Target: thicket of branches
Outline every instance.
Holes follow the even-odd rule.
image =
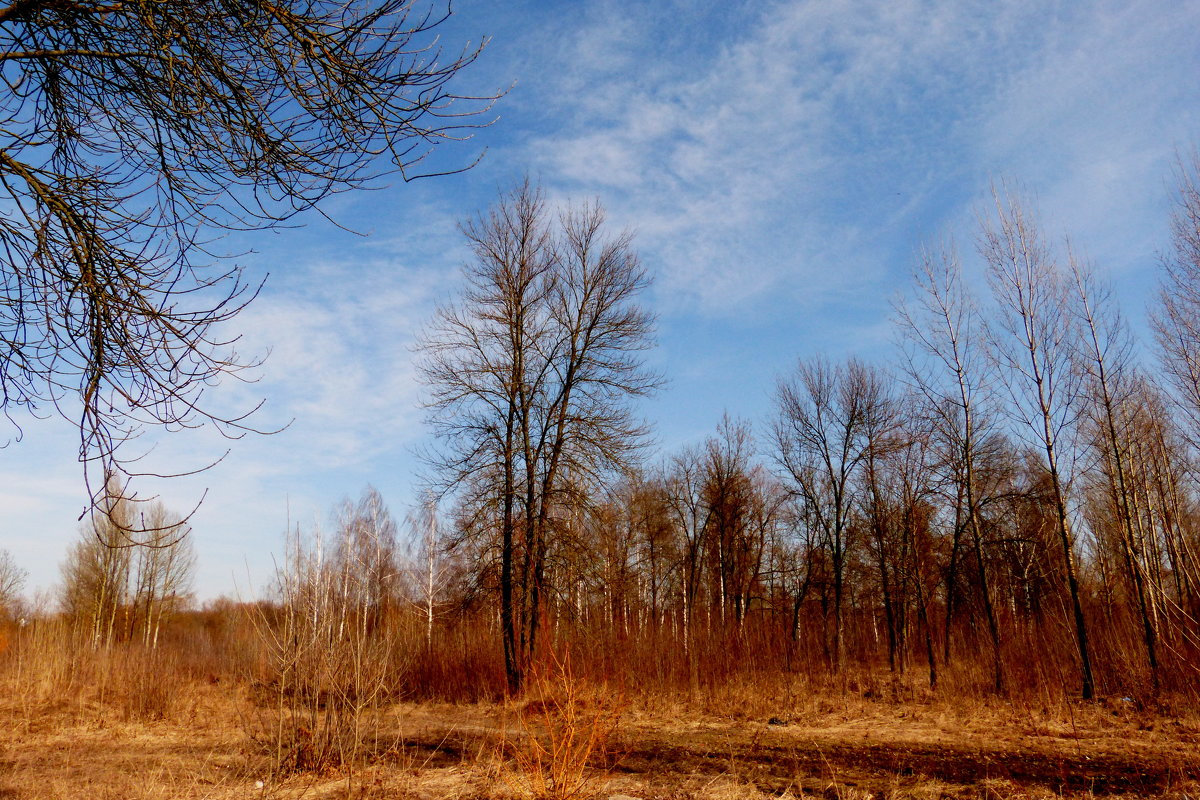
[[[246,413],[220,414],[205,397],[212,385],[254,363],[236,351],[236,336],[221,328],[255,296],[262,278],[246,279],[218,242],[227,232],[275,226],[335,194],[390,172],[409,179],[440,168],[422,163],[437,144],[466,136],[490,101],[456,95],[454,77],[478,57],[481,42],[447,54],[435,34],[450,9],[413,0],[369,0],[263,3],[228,0],[88,3],[16,0],[0,8],[0,203],[0,410],[19,426],[18,409],[55,410],[80,427],[80,453],[95,509],[111,505],[111,490],[127,495],[126,482],[108,480],[132,463],[122,446],[149,424],[175,429],[211,423],[230,437],[246,431]]]

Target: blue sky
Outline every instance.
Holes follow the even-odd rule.
[[[270,573],[287,523],[325,524],[335,503],[373,483],[401,519],[412,502],[417,449],[425,439],[411,345],[437,303],[453,297],[466,251],[456,226],[528,172],[554,201],[599,199],[615,228],[629,227],[656,282],[645,301],[660,315],[660,346],[648,358],[670,380],[666,389],[642,406],[665,452],[706,437],[726,412],[759,425],[770,415],[774,380],[805,355],[891,359],[890,300],[905,289],[919,243],[955,233],[968,254],[976,214],[993,178],[1017,180],[1034,195],[1048,231],[1066,235],[1114,280],[1128,316],[1141,325],[1159,254],[1165,247],[1175,153],[1200,142],[1200,2],[668,2],[560,2],[459,0],[441,38],[449,50],[486,34],[493,39],[459,88],[480,93],[513,87],[496,106],[497,121],[467,143],[437,154],[438,164],[463,163],[486,147],[485,160],[465,174],[337,197],[325,210],[337,221],[367,235],[350,234],[311,214],[303,228],[239,239],[255,251],[241,260],[256,274],[271,273],[264,294],[236,323],[246,353],[271,352],[254,385],[226,384],[213,395],[219,406],[241,410],[267,398],[257,422],[266,429],[294,420],[285,432],[228,443],[210,431],[145,436],[146,465],[177,472],[203,465],[231,449],[225,460],[198,476],[149,486],[179,511],[208,495],[193,519],[200,595],[254,594]],[[30,590],[52,587],[84,503],[71,426],[54,419],[23,422],[25,439],[0,452],[0,542],[30,573]]]

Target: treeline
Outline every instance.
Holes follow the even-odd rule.
[[[207,653],[197,671],[221,671],[221,652],[304,710],[365,707],[396,696],[464,699],[519,692],[546,651],[570,652],[576,669],[650,694],[720,687],[733,679],[763,682],[796,673],[846,686],[891,675],[894,685],[969,693],[1196,698],[1200,666],[1200,162],[1182,169],[1170,253],[1162,260],[1148,343],[1138,343],[1109,288],[1085,257],[1044,233],[1026,199],[998,187],[968,249],[947,241],[918,254],[912,284],[894,306],[895,350],[876,363],[809,357],[776,382],[772,415],[753,424],[727,415],[708,439],[667,454],[654,453],[632,404],[661,381],[641,361],[653,341],[653,319],[638,299],[649,282],[627,235],[608,236],[602,210],[592,205],[552,214],[537,188],[523,183],[463,228],[475,252],[461,297],[436,313],[419,351],[436,445],[426,456],[435,479],[419,507],[399,526],[374,489],[341,507],[329,532],[292,533],[267,603],[220,605],[178,618],[172,645]],[[61,609],[73,641],[102,649],[124,641],[153,649],[170,616],[185,606],[192,562],[186,524],[157,506],[135,521],[101,513],[87,523],[64,565]],[[153,535],[138,547],[112,547],[135,528]]]
[[[646,282],[627,237],[605,238],[597,209],[549,215],[537,190],[524,184],[465,229],[476,251],[461,302],[441,310],[424,342],[424,371],[441,448],[432,453],[454,523],[444,542],[473,579],[457,601],[482,613],[501,639],[510,689],[518,688],[543,636],[589,646],[617,667],[694,684],[712,673],[715,658],[738,668],[814,668],[840,674],[852,665],[881,666],[897,674],[918,668],[934,688],[947,672],[999,693],[1049,681],[1083,695],[1195,690],[1200,652],[1200,540],[1196,462],[1200,412],[1200,203],[1194,163],[1183,171],[1173,225],[1173,250],[1162,262],[1160,293],[1150,316],[1157,359],[1146,362],[1116,299],[1087,259],[1045,234],[1027,201],[1007,186],[996,187],[966,257],[951,240],[919,254],[912,287],[895,307],[896,352],[883,363],[806,358],[775,387],[775,413],[755,426],[727,417],[708,441],[656,459],[648,454],[629,401],[656,384],[638,357],[651,340],[651,321],[635,295]]]

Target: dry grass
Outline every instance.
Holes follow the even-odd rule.
[[[235,706],[217,686],[205,691],[198,687],[180,686],[178,692],[188,697],[190,711],[165,719],[122,720],[119,706],[103,701],[43,703],[33,708],[9,701],[0,706],[4,728],[0,738],[5,768],[0,783],[0,795],[24,798],[124,798],[219,797],[223,788],[242,789],[248,779],[244,737],[238,727]]]
[[[1200,719],[1153,717],[1149,712],[1092,706],[1067,715],[1028,709],[1019,712],[999,703],[966,710],[938,702],[900,702],[841,695],[777,705],[788,724],[780,727],[675,703],[631,706],[603,741],[617,709],[596,704],[587,686],[548,684],[525,705],[402,703],[383,709],[377,722],[395,744],[363,761],[352,771],[342,767],[298,772],[272,780],[271,761],[249,743],[242,718],[256,703],[248,688],[198,682],[181,688],[188,698],[172,716],[124,721],[116,711],[122,702],[111,691],[106,700],[39,705],[29,717],[19,700],[8,694],[0,704],[0,797],[27,800],[36,798],[164,800],[168,798],[366,798],[512,800],[540,797],[629,797],[665,800],[788,797],[990,798],[1100,796],[1106,793],[965,770],[973,759],[983,763],[998,753],[1020,754],[1025,763],[1046,765],[1045,777],[1089,759],[1113,759],[1113,763],[1174,768],[1176,777],[1172,784],[1136,794],[1182,798],[1197,787],[1182,777],[1190,769],[1195,776]],[[620,772],[609,772],[593,756],[608,749],[624,754]],[[921,768],[923,753],[959,770],[934,774]]]
[[[278,716],[281,683],[272,679],[271,653],[237,624],[195,617],[177,629],[157,653],[129,645],[98,651],[77,647],[67,627],[44,621],[9,635],[9,649],[0,656],[0,799],[372,798],[508,800],[628,797],[664,800],[691,798],[994,798],[1129,795],[1198,796],[1200,713],[1184,697],[1148,703],[1119,697],[1086,704],[1071,700],[1068,692],[1032,691],[1004,698],[964,691],[931,693],[918,678],[900,679],[863,667],[835,677],[818,670],[789,672],[759,668],[692,685],[667,678],[656,687],[643,676],[613,683],[613,664],[576,652],[535,672],[527,695],[510,701],[486,700],[495,664],[484,657],[487,642],[447,636],[446,651],[408,659],[408,672],[387,678],[392,688],[359,709],[355,723],[362,735],[348,757],[280,769],[263,722],[300,738],[306,714],[323,713],[327,693],[304,698],[303,714]],[[465,664],[482,664],[483,676],[464,674]],[[428,699],[457,694],[467,702]]]

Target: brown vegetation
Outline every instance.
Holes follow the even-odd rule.
[[[424,623],[417,611],[397,618],[393,643],[410,655],[390,686],[394,693],[360,712],[357,745],[321,762],[278,758],[279,746],[319,737],[313,724],[337,698],[301,698],[283,683],[275,657],[258,631],[262,620],[284,612],[264,607],[223,604],[174,618],[156,652],[134,641],[103,651],[75,647],[71,628],[46,619],[13,631],[13,646],[0,660],[0,797],[23,798],[401,797],[408,798],[761,797],[1025,797],[1131,795],[1186,797],[1200,782],[1200,713],[1180,700],[1147,705],[1121,698],[1083,704],[1069,698],[1070,677],[1001,701],[990,694],[990,660],[951,667],[939,692],[888,675],[885,666],[831,670],[729,669],[693,688],[683,667],[680,682],[613,667],[615,661],[578,642],[535,666],[526,699],[505,701],[503,662],[478,624],[443,625],[438,634],[474,647],[431,654],[423,649]],[[718,642],[703,640],[701,653],[718,668]],[[274,726],[282,697],[289,725]],[[464,688],[461,675],[473,675],[480,685]]]

